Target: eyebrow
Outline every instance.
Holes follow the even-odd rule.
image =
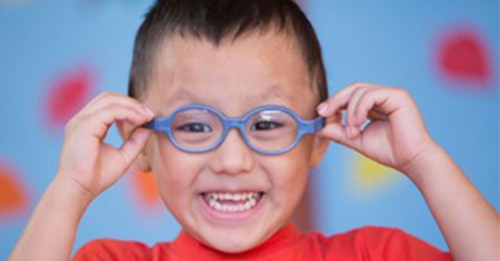
[[[278,84],[271,84],[265,91],[255,98],[256,99],[260,101],[261,100],[265,100],[271,98],[285,98],[288,96]],[[181,99],[189,98],[198,96],[189,90],[185,89],[177,89],[174,93],[169,100],[171,101],[169,102],[175,101]]]
[[[280,86],[276,84],[274,84],[269,87],[268,88],[265,92],[261,94],[258,98],[259,101],[263,101],[267,99],[274,98],[287,98],[287,97],[286,93],[284,93],[282,88],[280,88]]]
[[[186,98],[191,97],[193,96],[191,92],[185,89],[179,89],[179,88],[173,92],[173,94],[168,101],[170,103],[175,102],[173,101],[181,100]]]

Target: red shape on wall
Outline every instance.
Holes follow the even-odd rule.
[[[50,127],[55,128],[64,126],[69,119],[80,109],[85,105],[94,89],[94,76],[91,70],[86,66],[82,66],[75,69],[71,69],[60,74],[49,88],[45,106],[45,111],[48,121]]]
[[[16,176],[16,173],[12,167],[4,163],[0,163],[0,217],[16,214],[24,212],[27,208],[28,199],[26,191],[23,185]]]
[[[472,84],[467,86],[473,88],[483,88],[487,86],[492,77],[490,55],[485,40],[480,36],[479,32],[474,30],[467,26],[462,27],[444,32],[439,39],[437,49],[438,68],[443,77],[455,82],[460,83]]]

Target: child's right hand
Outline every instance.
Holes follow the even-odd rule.
[[[103,142],[108,130],[113,123],[122,124],[126,121],[135,127],[139,126],[151,120],[154,116],[152,112],[138,101],[132,98],[116,93],[104,92],[94,99],[72,118],[66,126],[63,145],[59,161],[58,172],[56,179],[65,179],[77,189],[81,190],[92,199],[116,182],[124,173],[143,149],[151,132],[144,128],[136,128],[119,149]]]

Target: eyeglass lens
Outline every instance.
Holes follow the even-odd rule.
[[[246,123],[245,128],[246,135],[248,139],[256,149],[267,151],[278,151],[289,147],[295,140],[298,132],[297,123],[292,116],[287,113],[277,110],[266,110],[252,115]]]

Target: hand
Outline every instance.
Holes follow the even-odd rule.
[[[134,127],[140,126],[153,118],[153,113],[136,100],[120,94],[105,92],[98,96],[73,117],[66,126],[64,139],[58,169],[58,174],[56,178],[69,180],[71,184],[75,184],[78,189],[82,189],[85,193],[90,194],[90,199],[94,198],[117,181],[129,167],[144,147],[151,132],[144,128],[136,128],[130,136],[119,149],[103,142],[108,130],[113,123],[120,124],[127,122],[131,123]]]
[[[341,90],[326,101],[318,106],[318,113],[327,119],[327,125],[317,134],[329,138],[334,141],[349,147],[370,158],[382,164],[393,168],[406,174],[404,169],[434,144],[428,133],[419,111],[408,92],[404,89],[381,86],[365,83],[354,83]],[[342,110],[346,110],[346,126],[342,126]],[[372,120],[361,131],[360,127],[367,119]]]

